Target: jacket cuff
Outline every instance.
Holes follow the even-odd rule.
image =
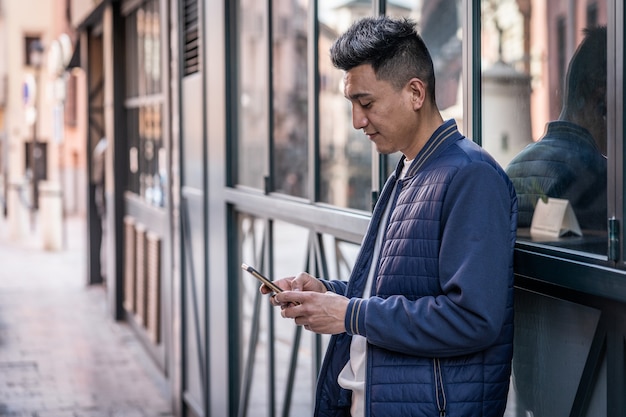
[[[355,335],[366,336],[365,321],[365,313],[367,304],[365,299],[359,298],[351,298],[349,302],[344,320],[346,331],[349,335]]]
[[[319,279],[320,282],[325,286],[327,291],[333,292],[335,293],[342,294],[341,288],[334,283],[334,281],[331,281],[323,279]]]

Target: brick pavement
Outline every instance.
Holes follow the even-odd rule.
[[[49,252],[42,250],[41,240],[36,231],[17,242],[8,240],[8,225],[0,213],[0,417],[172,417],[165,381],[127,324],[113,321],[106,309],[104,287],[86,285],[85,224],[83,217],[70,217],[67,222],[67,248],[58,252]]]

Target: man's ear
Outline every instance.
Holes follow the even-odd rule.
[[[412,78],[407,85],[408,90],[411,95],[411,102],[413,106],[413,110],[417,110],[421,109],[426,99],[426,86],[423,81],[418,78]]]

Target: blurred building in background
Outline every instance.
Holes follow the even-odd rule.
[[[16,240],[40,227],[46,244],[57,248],[64,214],[84,212],[88,231],[86,284],[104,284],[112,320],[126,320],[167,380],[173,408],[179,416],[298,416],[311,414],[314,382],[328,338],[309,334],[273,312],[259,294],[258,283],[242,273],[239,265],[245,261],[275,279],[305,270],[322,277],[344,280],[348,277],[379,190],[400,156],[379,156],[361,132],[353,130],[350,105],[343,95],[342,75],[328,60],[328,47],[354,20],[367,15],[386,14],[414,18],[434,58],[439,105],[445,118],[455,118],[462,132],[483,146],[504,166],[525,146],[540,138],[546,123],[559,117],[568,63],[588,26],[606,25],[608,59],[604,118],[607,128],[608,229],[545,241],[533,240],[524,229],[519,231],[515,259],[519,342],[507,416],[550,415],[625,416],[626,265],[623,238],[625,184],[623,82],[625,9],[622,0],[79,0],[0,0],[0,194]]]
[[[69,0],[0,1],[0,185],[4,216],[10,220],[12,237],[18,239],[40,228],[45,249],[58,250],[62,247],[64,219],[67,214],[85,213],[86,204],[85,183],[86,166],[84,137],[87,124],[84,110],[84,81],[80,69],[71,70],[70,62],[74,53],[75,29],[71,23],[71,10]]]

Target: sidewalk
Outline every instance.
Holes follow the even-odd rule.
[[[36,233],[18,242],[8,240],[6,219],[0,216],[0,417],[172,417],[166,385],[160,373],[127,324],[113,321],[106,309],[104,287],[86,285],[86,227],[84,218],[69,218],[67,222],[66,249],[58,252],[47,252],[41,249],[42,244]]]

